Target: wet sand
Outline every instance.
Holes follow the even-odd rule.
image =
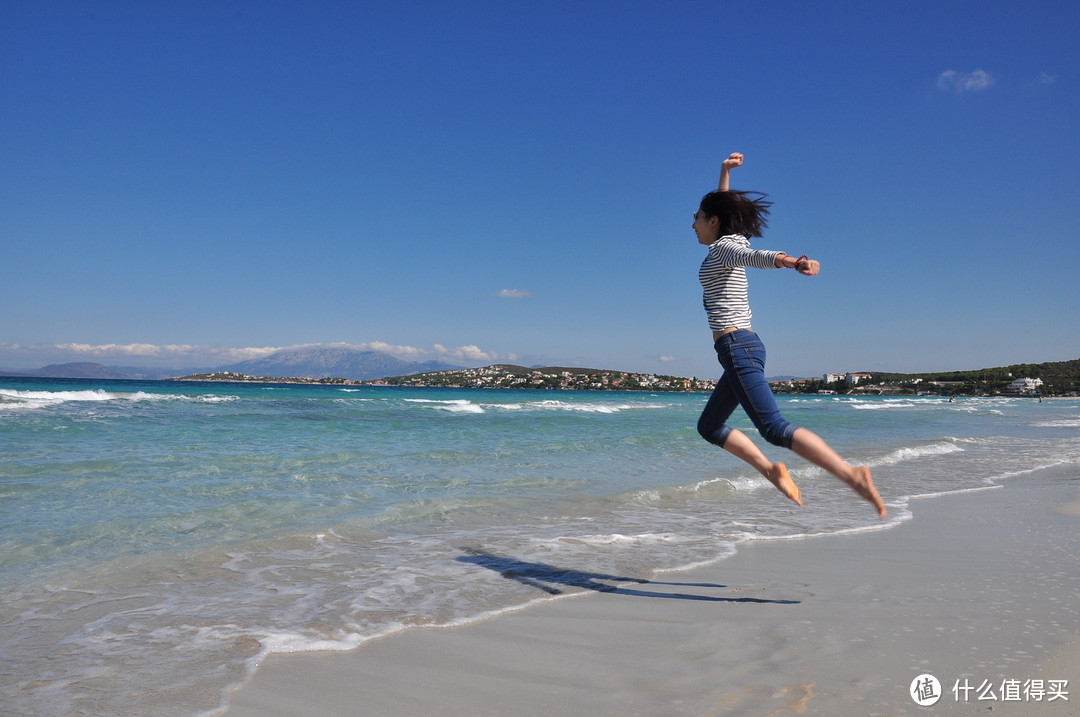
[[[647,584],[621,583],[612,590],[560,599],[459,627],[414,629],[372,641],[351,652],[275,655],[265,660],[250,683],[234,695],[227,717],[326,715],[548,716],[553,715],[1024,715],[1064,717],[1080,710],[1080,479],[1075,466],[1022,475],[996,488],[911,501],[914,518],[895,528],[876,532],[741,544],[736,556],[693,570],[660,574]],[[925,672],[940,680],[941,698],[933,707],[918,706],[909,693],[913,679]],[[1052,682],[1068,694],[1053,700]]]

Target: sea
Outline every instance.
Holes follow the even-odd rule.
[[[886,530],[912,517],[913,498],[989,489],[1062,464],[1080,489],[1080,399],[807,396],[778,396],[785,417],[818,433],[851,463],[868,464],[889,511],[885,520],[839,481],[785,450],[759,442],[769,457],[786,462],[804,497],[799,509],[750,468],[697,436],[695,425],[705,394],[373,387],[0,378],[0,714],[11,715],[218,715],[269,653],[362,649],[367,641],[404,630],[460,625],[531,605],[723,560],[748,542]],[[733,423],[760,441],[741,411]]]

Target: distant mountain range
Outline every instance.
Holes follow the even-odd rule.
[[[53,364],[37,369],[0,369],[0,376],[12,377],[110,379],[143,380],[158,380],[183,374],[192,371],[190,369],[134,367],[130,366],[106,366],[98,363],[86,362],[75,362],[62,364]]]
[[[371,380],[394,376],[464,368],[459,366],[433,361],[421,363],[400,359],[386,353],[339,346],[316,346],[294,349],[285,349],[260,359],[254,359],[220,367],[218,369],[255,376],[315,378],[342,378],[354,380]]]
[[[373,380],[387,377],[466,368],[437,361],[417,362],[402,360],[383,352],[362,350],[343,346],[316,346],[293,349],[283,349],[266,357],[223,366],[191,369],[114,366],[83,362],[50,365],[38,369],[8,370],[0,369],[0,375],[11,376],[65,378],[160,380],[198,372],[228,371],[258,376],[281,378],[344,378],[354,380]]]

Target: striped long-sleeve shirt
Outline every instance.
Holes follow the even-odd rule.
[[[711,329],[720,330],[730,327],[749,328],[751,324],[751,312],[748,299],[748,286],[744,268],[775,268],[775,260],[782,252],[755,250],[751,249],[749,240],[741,235],[728,235],[721,237],[708,247],[708,253],[699,270],[699,279],[703,288],[703,301]]]

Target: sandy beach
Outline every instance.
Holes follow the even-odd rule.
[[[734,557],[693,570],[660,574],[647,584],[604,581],[614,587],[540,604],[459,627],[414,629],[369,642],[354,651],[270,656],[250,682],[233,696],[227,717],[322,715],[842,715],[1076,715],[1080,706],[1080,503],[1074,466],[1021,475],[1000,487],[912,501],[913,519],[893,529],[855,534],[744,543]],[[910,693],[912,681],[926,673],[940,681],[940,699],[934,706],[919,706]]]

